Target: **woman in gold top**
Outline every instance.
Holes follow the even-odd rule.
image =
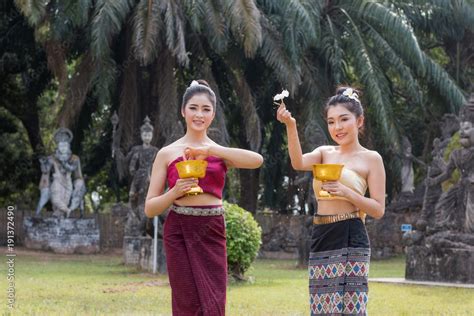
[[[313,220],[312,241],[309,263],[310,315],[327,314],[350,314],[365,315],[368,298],[368,275],[370,256],[369,240],[364,224],[365,214],[377,219],[384,215],[385,205],[385,172],[382,158],[377,152],[364,148],[359,141],[359,132],[365,122],[358,91],[349,87],[340,87],[328,101],[324,110],[330,136],[338,144],[334,146],[321,146],[306,154],[302,153],[295,120],[282,102],[277,112],[277,119],[286,125],[288,140],[288,149],[293,169],[303,171],[311,171],[314,164],[344,164],[339,181],[314,182],[315,195],[318,201],[318,211]],[[368,188],[371,197],[364,196]]]

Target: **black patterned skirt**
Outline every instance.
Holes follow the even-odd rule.
[[[309,286],[311,315],[366,315],[366,309],[368,298],[368,277],[370,257],[370,248],[369,241],[365,226],[360,218],[356,218],[329,224],[313,225],[312,232],[311,249],[309,263]]]

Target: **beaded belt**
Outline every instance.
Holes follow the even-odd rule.
[[[180,206],[172,205],[169,209],[179,214],[185,215],[198,216],[212,216],[223,215],[225,211],[223,207],[222,206],[218,207],[208,208],[200,208],[192,207]]]
[[[319,225],[320,224],[328,224],[346,220],[356,218],[361,218],[364,223],[366,214],[358,210],[350,213],[341,214],[333,215],[315,215],[313,218],[313,224]]]

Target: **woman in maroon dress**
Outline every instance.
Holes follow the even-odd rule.
[[[225,224],[222,203],[222,193],[227,169],[232,167],[253,169],[261,166],[263,159],[260,154],[246,150],[220,146],[207,136],[207,131],[216,114],[216,97],[205,80],[193,81],[184,94],[181,110],[187,129],[186,134],[175,142],[161,149],[155,159],[145,205],[145,212],[148,217],[159,215],[170,208],[164,227],[164,240],[170,284],[172,291],[172,305],[173,315],[209,315],[216,316],[225,314],[227,271]],[[179,179],[175,164],[184,159],[205,159],[208,163],[205,177],[201,179]],[[184,195],[197,183],[204,190],[203,194],[188,196]],[[165,192],[166,181],[169,187]]]

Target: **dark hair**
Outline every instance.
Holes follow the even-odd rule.
[[[360,90],[347,86],[339,86],[336,90],[336,94],[329,98],[324,108],[324,118],[327,118],[327,112],[331,106],[341,105],[354,114],[357,118],[363,115],[364,111],[359,98],[361,94]],[[352,88],[353,97],[343,93]]]
[[[193,85],[194,81],[188,86],[183,96],[181,108],[184,108],[188,101],[194,96],[198,94],[207,94],[211,102],[215,112],[216,110],[216,98],[215,94],[208,84],[205,80],[200,79],[195,81],[199,84],[194,84]]]

